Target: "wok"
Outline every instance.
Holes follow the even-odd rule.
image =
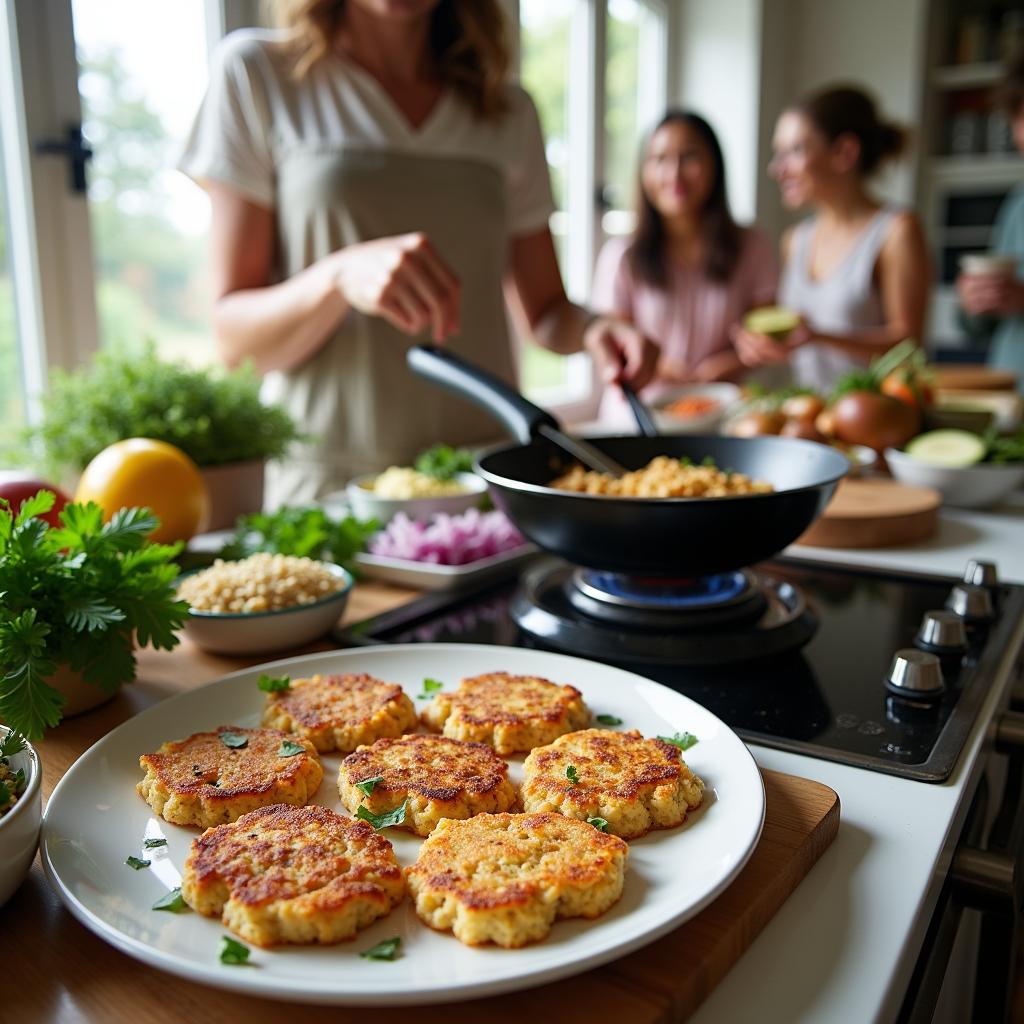
[[[816,442],[772,436],[749,438],[691,435],[645,437],[617,436],[587,438],[592,445],[629,469],[639,469],[657,455],[689,458],[696,463],[710,455],[718,465],[773,483],[773,493],[704,499],[623,498],[559,491],[548,484],[577,461],[549,438],[538,433],[558,426],[554,418],[488,373],[436,346],[420,345],[409,349],[408,362],[413,372],[477,404],[494,415],[521,443],[492,448],[477,459],[476,470],[487,482],[493,499],[525,536],[544,549],[580,566],[642,576],[686,578],[740,568],[770,557],[795,540],[822,512],[850,464],[841,453]]]

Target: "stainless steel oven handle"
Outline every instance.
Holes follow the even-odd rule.
[[[956,897],[964,907],[981,911],[988,910],[1011,914],[1019,911],[1024,905],[1024,892],[1020,875],[1015,858],[1008,854],[984,850],[962,845],[955,852],[951,868],[951,877]]]
[[[1024,713],[1016,711],[1003,711],[995,720],[994,746],[997,752],[1011,755],[1016,754],[1024,754]]]

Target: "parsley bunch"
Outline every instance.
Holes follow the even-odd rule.
[[[104,524],[102,509],[94,503],[65,505],[60,514],[61,527],[54,529],[37,517],[53,508],[54,493],[42,490],[22,503],[16,516],[7,501],[0,499],[0,715],[10,726],[35,740],[60,720],[64,697],[45,681],[63,664],[81,673],[85,680],[109,694],[135,677],[134,643],[171,650],[188,615],[188,603],[177,600],[173,584],[178,571],[172,560],[182,546],[150,543],[145,539],[160,523],[147,508],[122,509]]]
[[[445,444],[437,444],[421,452],[416,458],[414,466],[417,471],[425,475],[444,481],[452,479],[456,474],[473,472],[473,455],[470,450],[463,448],[454,448]]]

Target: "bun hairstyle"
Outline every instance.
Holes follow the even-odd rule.
[[[907,131],[899,125],[880,120],[873,98],[855,86],[831,87],[812,94],[799,102],[794,109],[808,118],[817,130],[831,143],[841,136],[848,134],[856,137],[861,145],[857,168],[863,177],[871,176],[886,160],[900,156],[907,145]]]

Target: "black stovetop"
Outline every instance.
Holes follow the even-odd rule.
[[[911,646],[924,612],[942,607],[955,579],[866,571],[779,560],[754,567],[757,573],[798,587],[818,624],[810,640],[799,650],[735,663],[684,667],[600,656],[596,658],[645,675],[687,695],[712,711],[749,741],[920,780],[940,781],[950,774],[983,698],[998,673],[1024,608],[1024,587],[1000,586],[995,591],[997,618],[986,630],[972,633],[968,653],[943,664],[946,692],[938,701],[913,703],[891,695],[883,685],[895,650]],[[567,650],[525,634],[512,620],[508,611],[521,582],[513,579],[464,595],[433,594],[349,628],[339,639],[345,643],[468,642],[545,648],[588,657],[587,651]]]

